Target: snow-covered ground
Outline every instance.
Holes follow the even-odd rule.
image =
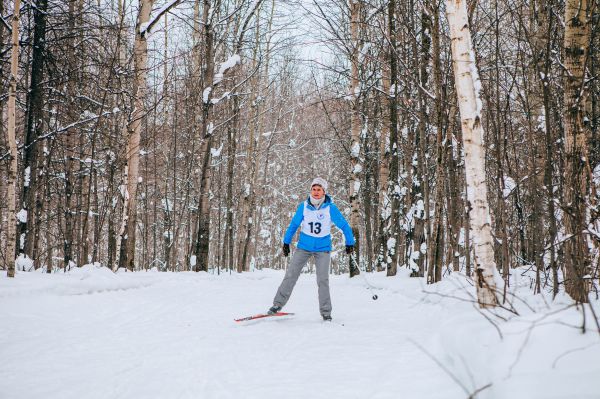
[[[421,279],[409,278],[404,271],[392,279],[382,274],[368,274],[364,277],[331,276],[334,323],[322,322],[318,312],[315,275],[303,274],[285,311],[296,312],[295,317],[238,324],[233,319],[267,310],[284,272],[267,270],[241,274],[173,273],[143,272],[114,274],[106,269],[88,265],[65,274],[19,273],[15,279],[0,277],[0,399],[71,398],[261,398],[465,398],[480,388],[479,398],[600,398],[600,335],[587,307],[587,334],[581,334],[582,310],[571,306],[569,298],[532,296],[528,286],[516,292],[524,296],[512,300],[519,316],[504,310],[496,313],[508,322],[488,312],[481,312],[468,300],[475,292],[464,277],[456,274],[433,286],[426,286]],[[524,278],[514,286],[530,284]],[[600,314],[599,302],[594,300],[595,310]]]

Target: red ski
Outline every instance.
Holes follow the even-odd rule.
[[[259,314],[252,316],[242,318],[238,319],[235,319],[236,322],[241,322],[255,320],[265,318],[273,317],[290,316],[294,315],[294,313],[280,312],[276,312],[278,313],[270,314]]]

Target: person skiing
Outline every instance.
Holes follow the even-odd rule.
[[[329,273],[331,242],[331,224],[336,225],[344,233],[347,254],[351,254],[354,250],[355,240],[350,226],[340,211],[327,194],[328,183],[323,178],[317,177],[312,181],[310,194],[306,201],[302,202],[298,207],[285,233],[283,240],[283,254],[286,258],[290,252],[290,244],[298,228],[301,227],[300,237],[297,244],[297,248],[292,257],[291,262],[273,300],[273,306],[268,310],[268,314],[274,314],[280,311],[286,304],[300,275],[302,269],[312,256],[315,261],[320,313],[325,321],[332,321],[331,313],[332,309],[329,286]]]

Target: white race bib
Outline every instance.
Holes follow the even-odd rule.
[[[308,204],[305,203],[303,212],[302,233],[306,234],[313,237],[324,237],[329,235],[331,230],[331,225],[330,206],[322,207],[317,210],[312,210],[308,208]]]

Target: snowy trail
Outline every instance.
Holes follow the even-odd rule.
[[[284,273],[272,271],[262,272],[218,276],[190,273],[130,273],[117,275],[118,283],[106,283],[101,293],[74,283],[65,276],[51,275],[52,284],[43,284],[49,277],[34,273],[17,275],[17,289],[1,292],[9,285],[3,282],[0,289],[0,398],[261,398],[464,398],[465,394],[440,367],[410,341],[417,341],[425,347],[435,344],[443,308],[436,305],[417,303],[418,286],[405,293],[383,290],[378,292],[379,300],[374,302],[363,281],[342,276],[331,276],[334,323],[322,323],[318,311],[315,276],[302,274],[286,310],[297,313],[293,319],[267,320],[241,325],[234,322],[234,318],[262,312],[268,308]],[[33,293],[23,287],[42,287]]]

